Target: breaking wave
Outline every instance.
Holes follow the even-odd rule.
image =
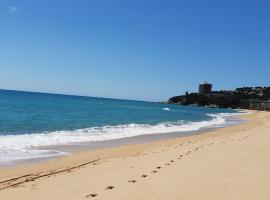
[[[48,157],[67,154],[66,153],[52,150],[37,150],[38,147],[43,147],[55,145],[69,145],[75,143],[100,141],[132,137],[141,135],[158,134],[176,132],[183,132],[196,131],[205,128],[222,126],[226,124],[226,118],[237,114],[235,113],[221,113],[217,114],[206,114],[212,118],[209,120],[193,122],[181,121],[160,123],[155,125],[143,124],[129,124],[113,126],[94,127],[69,131],[61,131],[47,132],[35,134],[11,135],[0,136],[0,164],[4,165],[7,163],[15,161],[28,159]]]

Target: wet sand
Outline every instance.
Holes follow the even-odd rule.
[[[134,144],[118,147],[78,152],[70,156],[54,159],[41,163],[31,164],[0,170],[0,199],[18,200],[23,199],[63,199],[67,200],[72,199],[164,199],[264,199],[270,199],[270,112],[254,112],[240,117],[249,121],[247,123],[211,131],[206,133],[139,144]]]

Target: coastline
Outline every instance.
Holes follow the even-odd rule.
[[[67,156],[59,158],[51,159],[45,162],[18,166],[0,170],[0,188],[9,187],[0,191],[0,198],[11,199],[46,199],[45,197],[41,198],[39,195],[47,191],[51,197],[58,195],[59,199],[85,199],[88,193],[93,193],[98,194],[94,199],[109,199],[110,193],[103,188],[110,184],[115,184],[115,189],[111,191],[112,195],[116,198],[123,199],[129,197],[132,199],[145,199],[139,194],[145,194],[148,199],[164,199],[166,194],[168,199],[179,199],[181,194],[187,197],[184,199],[198,199],[187,192],[179,191],[178,187],[184,188],[183,182],[173,178],[173,174],[183,176],[191,170],[188,168],[175,168],[174,166],[181,162],[193,169],[198,165],[204,165],[202,159],[207,159],[212,156],[216,155],[218,157],[211,158],[215,161],[222,161],[220,157],[224,157],[224,151],[226,159],[225,158],[224,163],[231,162],[228,153],[234,155],[233,148],[239,148],[235,143],[241,144],[251,140],[255,143],[254,137],[266,137],[265,133],[270,126],[268,121],[270,117],[270,112],[253,112],[237,117],[248,121],[246,123],[214,130],[201,134],[194,134],[189,136],[166,139],[144,143],[136,144],[132,144],[110,148],[91,150],[85,150],[76,152],[71,156]],[[153,190],[154,195],[151,197],[145,189],[138,186],[139,182],[143,182],[139,174],[145,173],[149,167],[148,177],[144,180],[151,185],[153,182],[148,182],[151,178],[154,181]],[[163,184],[160,180],[166,180],[167,176],[176,186],[160,194]],[[74,178],[76,182],[66,185],[59,185],[60,189],[56,189],[50,188],[55,184],[67,181]],[[72,188],[69,192],[68,188],[74,187],[74,183],[83,186],[76,191]],[[133,178],[137,180],[132,184],[127,180],[122,183],[122,179]],[[192,187],[192,179],[190,181],[183,179],[186,184]],[[106,174],[107,178],[98,178],[101,174]],[[172,189],[175,195],[171,195],[166,193]],[[239,163],[232,163],[232,167],[238,167]],[[265,161],[269,167],[268,155],[263,154],[268,158]],[[160,165],[162,168],[154,170],[156,165]],[[211,199],[212,190],[207,192],[211,195],[207,199]],[[215,198],[222,199],[216,192]],[[166,177],[154,180],[161,175]],[[134,190],[137,192],[139,196],[134,195]],[[270,187],[269,183],[264,183],[264,185]],[[3,181],[13,178],[13,180],[4,182]],[[261,199],[267,199],[268,194]],[[228,192],[228,187],[227,189],[221,192]],[[264,173],[263,169],[258,173]],[[246,199],[252,199],[248,195]],[[23,184],[13,185],[20,182]],[[129,188],[126,192],[125,186]],[[228,149],[227,145],[233,149]],[[31,194],[26,192],[31,190]],[[180,153],[183,157],[179,158]],[[199,157],[195,154],[201,154]],[[222,176],[225,174],[216,174]],[[91,176],[91,180],[87,178]],[[23,176],[22,178],[14,179]]]
[[[36,147],[31,148],[30,151],[44,151],[49,153],[35,157],[29,157],[29,156],[25,159],[19,160],[14,160],[8,163],[0,163],[0,170],[4,168],[12,168],[16,166],[33,164],[38,163],[46,162],[50,160],[67,156],[72,156],[74,153],[84,151],[96,150],[108,148],[113,148],[130,145],[149,143],[156,141],[171,139],[180,137],[184,137],[198,134],[202,134],[211,131],[226,127],[244,123],[244,121],[236,117],[250,112],[246,110],[242,110],[238,109],[236,113],[227,113],[209,114],[212,118],[211,120],[194,122],[190,122],[185,125],[182,125],[178,128],[174,129],[166,128],[168,132],[164,132],[164,127],[159,127],[162,129],[157,133],[153,133],[135,134],[135,136],[132,135],[128,137],[118,138],[106,140],[95,141],[75,142],[67,144],[62,144]],[[139,128],[138,132],[142,131]]]

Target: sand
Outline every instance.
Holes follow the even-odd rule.
[[[254,112],[241,117],[246,119],[248,123],[224,128],[202,134],[153,142],[99,150],[78,152],[71,156],[51,160],[46,162],[21,166],[0,170],[0,200],[32,200],[55,199],[60,200],[113,199],[134,200],[141,199],[154,200],[165,199],[208,200],[249,199],[270,200],[270,112]]]

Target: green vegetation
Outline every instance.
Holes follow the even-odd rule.
[[[270,102],[270,87],[244,87],[242,88],[238,88],[233,91],[214,91],[209,94],[201,94],[195,93],[187,94],[180,96],[176,96],[169,99],[168,103],[186,105],[190,105],[205,106],[223,108],[253,108],[264,109],[268,109]],[[261,105],[257,106],[257,104],[263,104],[262,108]],[[257,103],[255,108],[254,103]]]

